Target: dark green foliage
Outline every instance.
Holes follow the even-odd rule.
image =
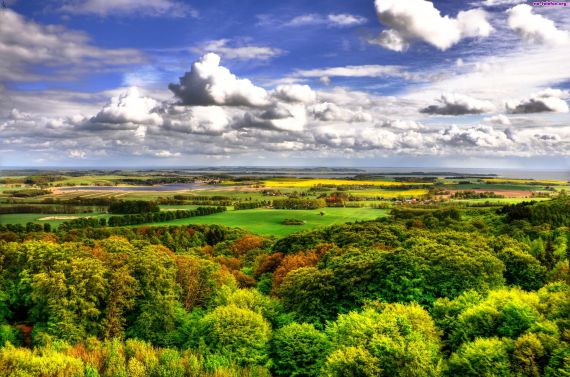
[[[186,210],[166,211],[151,213],[110,217],[107,224],[112,227],[136,225],[147,223],[170,221],[178,219],[209,215],[226,211],[226,207],[199,207],[194,210]]]
[[[390,247],[399,246],[401,241],[405,239],[407,236],[403,227],[396,225],[388,225],[378,222],[366,222],[362,223],[336,225],[329,227],[308,232],[295,234],[280,239],[273,245],[273,250],[277,252],[292,253],[301,250],[307,250],[313,248],[319,244],[326,243],[333,243],[339,246],[346,246],[355,245],[365,247],[376,245]]]
[[[6,192],[12,196],[12,197],[23,198],[28,198],[40,196],[49,194],[52,193],[48,190],[36,189],[23,189],[21,190],[12,191],[8,191]]]
[[[234,209],[237,210],[243,210],[260,208],[270,206],[272,202],[268,201],[258,201],[254,202],[238,202],[234,204]]]
[[[438,234],[434,239],[428,238],[422,233],[408,239],[401,247],[394,250],[376,249],[364,250],[347,248],[342,255],[329,257],[322,261],[320,269],[308,268],[296,270],[287,275],[279,291],[287,308],[295,312],[300,320],[315,323],[333,319],[338,312],[343,313],[357,308],[370,300],[382,299],[389,302],[418,302],[429,306],[439,297],[456,297],[466,290],[472,289],[483,292],[502,286],[503,282],[504,265],[481,239],[460,233],[447,232]]]
[[[537,202],[526,202],[505,206],[498,212],[501,214],[505,214],[509,222],[512,222],[516,220],[525,220],[534,225],[549,224],[555,227],[566,226],[570,226],[570,198],[567,196],[562,196],[559,198],[551,201]]]
[[[99,219],[95,218],[83,217],[85,218],[79,218],[67,221],[63,223],[59,226],[59,230],[68,231],[72,229],[95,228],[102,226],[102,225]]]
[[[273,207],[277,209],[283,209],[306,210],[322,208],[326,206],[325,200],[321,199],[304,199],[290,198],[288,199],[277,199],[273,201]]]
[[[282,222],[283,225],[304,225],[305,223],[305,221],[304,220],[292,219],[284,219]]]
[[[279,289],[279,293],[283,300],[284,305],[286,309],[293,312],[298,321],[318,324],[334,318],[337,313],[338,293],[335,285],[334,272],[329,269],[318,269],[310,267],[304,267],[296,270],[290,273],[283,282]]]
[[[140,214],[156,212],[160,211],[159,205],[155,202],[139,200],[131,200],[127,201],[120,201],[114,202],[110,204],[108,212],[114,214]]]

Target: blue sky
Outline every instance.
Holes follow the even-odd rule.
[[[164,166],[219,165],[276,165],[498,167],[568,168],[570,164],[570,119],[568,112],[570,77],[570,4],[566,7],[537,7],[515,0],[432,1],[423,0],[289,1],[76,0],[44,1],[9,0],[7,9],[0,11],[0,144],[0,164],[9,166]]]

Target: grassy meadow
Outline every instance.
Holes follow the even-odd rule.
[[[318,227],[341,223],[370,220],[376,219],[387,215],[387,210],[368,208],[325,208],[320,210],[289,210],[259,209],[235,211],[230,211],[223,213],[206,216],[175,220],[174,221],[157,223],[148,225],[175,225],[198,224],[216,224],[231,227],[237,227],[245,229],[256,234],[270,236],[284,236],[293,233]],[[305,221],[305,225],[282,225],[284,219],[293,219]],[[321,210],[325,215],[321,216]]]

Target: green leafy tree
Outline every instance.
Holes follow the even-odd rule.
[[[109,278],[109,292],[103,325],[103,334],[105,338],[123,338],[126,324],[126,313],[135,307],[135,300],[138,290],[138,282],[131,274],[130,267],[126,265],[112,272]]]
[[[360,347],[344,347],[332,353],[328,358],[323,368],[323,375],[329,377],[377,377],[382,375],[382,370],[379,366],[379,360],[370,353],[367,349]]]
[[[150,341],[154,344],[161,345],[165,340],[168,333],[175,330],[175,323],[177,308],[181,307],[178,301],[179,295],[179,287],[176,283],[177,268],[173,257],[167,248],[159,246],[148,246],[134,253],[129,259],[129,263],[133,271],[133,276],[139,284],[139,292],[133,309],[129,311],[127,316],[129,325],[126,331],[127,336]]]
[[[98,335],[100,327],[102,303],[107,293],[107,282],[105,278],[106,270],[101,262],[92,258],[77,258],[66,264],[60,262],[55,265],[53,270],[33,275],[31,287],[31,297],[36,304],[31,309],[33,317],[43,325],[46,332],[59,338],[71,341],[79,341],[90,335]]]
[[[311,324],[302,324],[292,323],[277,330],[274,334],[270,346],[272,359],[274,364],[273,369],[276,375],[285,376],[317,376],[328,353],[329,353],[331,345],[326,335],[318,330]]]
[[[416,304],[409,305],[372,303],[361,313],[353,312],[339,316],[338,320],[329,324],[326,331],[335,347],[363,347],[377,360],[379,369],[387,376],[435,376],[440,374],[440,367],[441,357],[439,352],[440,342],[437,329],[429,314],[422,308]]]
[[[279,288],[278,293],[282,298],[284,306],[288,310],[293,312],[295,317],[298,321],[319,324],[327,320],[333,319],[339,311],[338,304],[338,295],[335,283],[334,271],[327,269],[320,270],[312,267],[303,267],[289,273],[284,280]]]
[[[457,352],[451,355],[448,365],[448,376],[497,377],[509,377],[514,375],[511,371],[507,344],[497,338],[479,338],[471,342],[469,342],[462,345]]]
[[[265,362],[267,358],[267,344],[270,338],[271,330],[269,323],[259,314],[248,309],[243,309],[233,305],[218,307],[204,317],[201,324],[202,328],[203,340],[208,351],[212,353],[220,353],[226,355],[239,364],[261,364]]]

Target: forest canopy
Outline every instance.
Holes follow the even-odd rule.
[[[257,236],[243,230],[212,225],[120,227],[88,226],[77,228],[3,230],[0,234],[0,372],[12,376],[260,376],[567,376],[570,372],[570,234],[567,221],[567,197],[550,201],[505,207],[498,211],[447,210],[395,212],[393,216],[375,221],[336,225],[277,238]]]

